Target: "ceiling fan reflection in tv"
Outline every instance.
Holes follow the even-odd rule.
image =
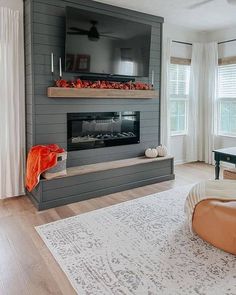
[[[67,32],[67,34],[72,35],[87,35],[89,40],[92,41],[97,41],[102,37],[112,38],[115,39],[119,39],[118,37],[112,36],[108,34],[112,34],[112,32],[102,32],[100,33],[97,28],[97,26],[98,22],[94,20],[90,20],[91,26],[89,30],[87,30],[75,27],[70,27],[69,30],[71,30]]]

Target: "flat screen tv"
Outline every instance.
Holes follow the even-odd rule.
[[[66,72],[88,74],[107,75],[136,77],[148,77],[149,73],[150,48],[151,38],[151,25],[141,23],[89,11],[67,7],[66,10],[66,33],[65,56],[65,68]]]

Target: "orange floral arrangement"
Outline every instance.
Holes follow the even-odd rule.
[[[62,79],[56,81],[56,86],[58,87],[71,88],[85,88],[106,89],[111,89],[132,90],[152,90],[153,88],[151,84],[140,82],[124,82],[104,81],[91,81],[78,79],[73,81],[69,81]]]

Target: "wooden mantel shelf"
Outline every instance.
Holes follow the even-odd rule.
[[[124,99],[122,98],[133,99],[148,99],[157,98],[160,96],[159,95],[158,91],[154,90],[130,90],[108,89],[103,89],[85,88],[81,88],[79,89],[75,88],[49,87],[48,90],[48,97],[53,98],[108,98],[117,98]]]

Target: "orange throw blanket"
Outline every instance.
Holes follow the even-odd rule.
[[[60,153],[64,152],[65,150],[61,148],[57,145],[55,144],[45,146],[43,145],[38,145],[31,148],[28,155],[27,160],[26,181],[26,187],[28,191],[32,191],[37,185],[39,183],[40,175],[45,171],[53,167],[57,164],[57,154]]]

